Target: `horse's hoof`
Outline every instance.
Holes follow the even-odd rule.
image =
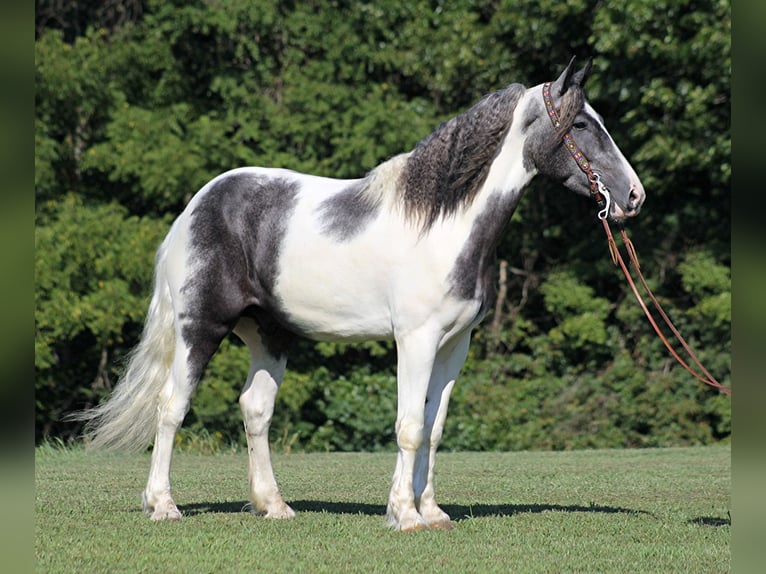
[[[428,528],[434,530],[439,530],[450,531],[455,528],[455,524],[451,520],[447,519],[447,520],[432,522],[428,524]]]
[[[410,526],[400,528],[400,532],[408,532],[406,533],[422,531],[430,529],[428,525],[424,522],[418,522]]]
[[[408,515],[400,520],[396,529],[403,532],[415,532],[428,529],[429,525],[420,514],[412,513],[413,514],[408,513]]]
[[[284,507],[279,509],[269,511],[265,514],[265,518],[271,519],[282,520],[294,519],[296,515],[293,509],[286,505]]]
[[[182,516],[181,512],[177,508],[172,508],[162,510],[160,509],[155,509],[151,516],[151,521],[176,521],[181,520]]]

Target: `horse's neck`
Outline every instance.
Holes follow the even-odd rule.
[[[485,190],[465,213],[455,221],[457,233],[449,237],[454,241],[458,236],[460,245],[455,245],[454,258],[448,278],[451,293],[461,299],[468,301],[480,301],[481,307],[480,316],[485,312],[494,291],[494,280],[496,264],[496,249],[502,234],[519,201],[525,182],[518,181],[519,188]]]
[[[453,293],[466,300],[480,300],[485,309],[494,288],[494,276],[496,264],[496,248],[526,186],[537,172],[528,162],[526,167],[523,156],[525,138],[519,126],[520,121],[514,121],[500,149],[479,192],[471,203],[457,215],[454,222],[456,234],[462,243],[458,248],[454,266],[449,276]]]
[[[487,256],[491,256],[520,200],[525,186],[528,180],[524,179],[516,182],[513,186],[506,188],[487,188],[465,214],[462,226],[469,230],[468,242],[472,243],[475,256],[483,258]]]
[[[515,120],[498,154],[494,159],[486,179],[475,199],[460,216],[465,220],[463,224],[471,227],[473,236],[480,232],[484,238],[488,248],[493,247],[497,242],[504,228],[517,206],[524,189],[536,174],[536,170],[530,165],[525,166],[524,155],[524,136],[521,131],[520,122]]]
[[[489,197],[499,192],[503,194],[520,192],[537,173],[534,167],[528,162],[525,166],[524,155],[524,148],[526,137],[523,131],[523,122],[521,118],[526,112],[529,101],[526,95],[521,101],[514,112],[512,124],[504,140],[499,152],[493,161],[486,179],[482,187],[481,194]]]

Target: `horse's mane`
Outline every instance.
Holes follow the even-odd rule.
[[[463,113],[443,123],[428,136],[419,142],[411,152],[398,155],[379,165],[368,174],[361,189],[366,201],[375,206],[386,196],[400,203],[406,217],[417,223],[423,230],[429,229],[439,217],[451,215],[472,201],[481,188],[511,126],[514,111],[525,90],[523,85],[516,83],[489,94]],[[578,113],[582,110],[585,99],[581,86],[571,85],[559,100],[559,129],[551,134],[550,143],[551,149],[561,144],[563,135],[570,130]]]
[[[426,230],[441,216],[448,216],[454,213],[461,207],[471,202],[480,189],[511,125],[514,110],[526,89],[520,84],[511,84],[506,88],[489,94],[465,112],[443,123],[431,134],[419,142],[408,156],[397,185],[406,215],[419,223]]]

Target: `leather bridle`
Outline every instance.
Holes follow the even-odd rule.
[[[587,176],[592,195],[601,209],[598,214],[599,219],[604,220],[608,217],[611,200],[611,196],[607,188],[602,182],[598,173],[593,171],[590,163],[585,155],[576,144],[570,130],[563,135],[563,140],[566,148],[572,156],[578,166]],[[557,130],[561,128],[560,120],[558,112],[555,107],[551,94],[551,82],[543,84],[542,95],[549,118]]]
[[[699,372],[682,359],[662,332],[638,290],[627,266],[622,257],[614,239],[608,221],[611,198],[609,191],[601,181],[599,174],[593,170],[590,163],[585,155],[575,142],[572,133],[568,131],[562,136],[565,146],[579,167],[587,176],[592,196],[599,206],[598,218],[602,221],[613,263],[621,268],[640,306],[657,334],[673,357],[691,374],[698,380],[717,389],[726,395],[731,396],[731,389],[718,382],[705,368],[667,315],[650,289],[641,271],[635,247],[626,232],[621,221],[617,222],[622,240],[642,285],[660,316],[700,371]],[[543,84],[542,95],[548,115],[555,129],[559,130],[562,126],[551,95],[551,82]]]

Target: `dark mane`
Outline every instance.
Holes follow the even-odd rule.
[[[489,94],[464,113],[443,123],[431,134],[417,144],[408,159],[399,181],[399,187],[407,216],[419,222],[423,229],[427,229],[441,216],[448,216],[472,201],[486,179],[491,165],[511,125],[514,109],[526,89],[520,84],[512,84],[504,89]]]

